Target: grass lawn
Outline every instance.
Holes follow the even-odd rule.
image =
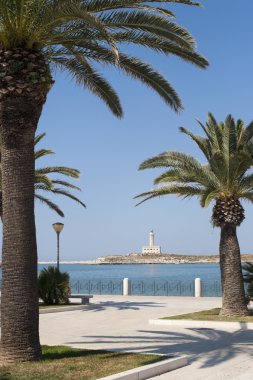
[[[3,380],[93,380],[137,367],[157,362],[167,358],[156,355],[109,352],[100,350],[93,350],[75,349],[70,347],[60,346],[43,346],[43,359],[39,362],[35,362],[4,365],[0,366],[0,379]]]
[[[192,313],[173,316],[163,318],[161,319],[177,320],[181,320],[185,319],[186,320],[207,321],[215,321],[236,322],[253,322],[253,310],[250,310],[250,316],[242,317],[229,317],[219,316],[220,308],[214,308],[216,309],[211,309]]]

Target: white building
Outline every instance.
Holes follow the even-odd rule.
[[[153,230],[152,230],[149,235],[149,246],[143,246],[142,249],[142,254],[161,254],[161,247],[159,246],[155,246],[154,243],[154,234]]]

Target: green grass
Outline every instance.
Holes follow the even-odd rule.
[[[173,316],[163,318],[161,319],[178,320],[186,320],[207,321],[216,321],[235,322],[253,322],[253,310],[250,310],[250,316],[242,317],[231,317],[219,316],[220,308],[214,308],[216,309],[211,309],[192,313]]]
[[[35,362],[15,364],[11,364],[0,366],[0,379],[3,380],[87,380],[94,380],[124,371],[137,367],[157,362],[165,359],[165,357],[154,355],[110,352],[99,350],[91,350],[75,349],[70,347],[60,346],[43,346],[43,359],[39,362]]]

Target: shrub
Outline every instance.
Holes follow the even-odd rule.
[[[38,282],[39,294],[39,298],[41,298],[45,304],[51,305],[56,304],[65,304],[69,303],[70,290],[70,286],[69,275],[67,272],[60,272],[56,267],[50,266],[47,268],[43,268],[39,275]]]
[[[243,273],[243,277],[244,281],[247,285],[246,290],[246,299],[248,303],[251,301],[253,301],[253,264],[248,262],[242,264]]]

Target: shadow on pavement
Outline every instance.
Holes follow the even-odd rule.
[[[87,347],[95,349],[97,344],[109,345],[106,349],[114,351],[148,352],[152,353],[178,355],[179,354],[189,355],[193,362],[198,358],[200,359],[200,368],[212,367],[220,363],[225,362],[235,357],[239,354],[243,354],[248,358],[253,358],[253,331],[245,331],[241,330],[233,331],[225,331],[206,329],[185,329],[180,331],[138,330],[134,336],[115,336],[105,335],[101,336],[97,335],[83,337],[83,341],[75,342],[65,342],[74,346],[80,344],[87,344]]]
[[[103,311],[109,308],[115,308],[118,310],[125,310],[127,309],[138,310],[145,307],[166,307],[167,303],[161,304],[163,303],[151,302],[146,302],[148,301],[142,302],[137,302],[125,301],[121,302],[113,301],[109,301],[105,302],[100,302],[96,304],[91,302],[88,306],[90,307],[86,310],[91,310],[96,312],[99,311]],[[86,311],[85,309],[84,312]]]

